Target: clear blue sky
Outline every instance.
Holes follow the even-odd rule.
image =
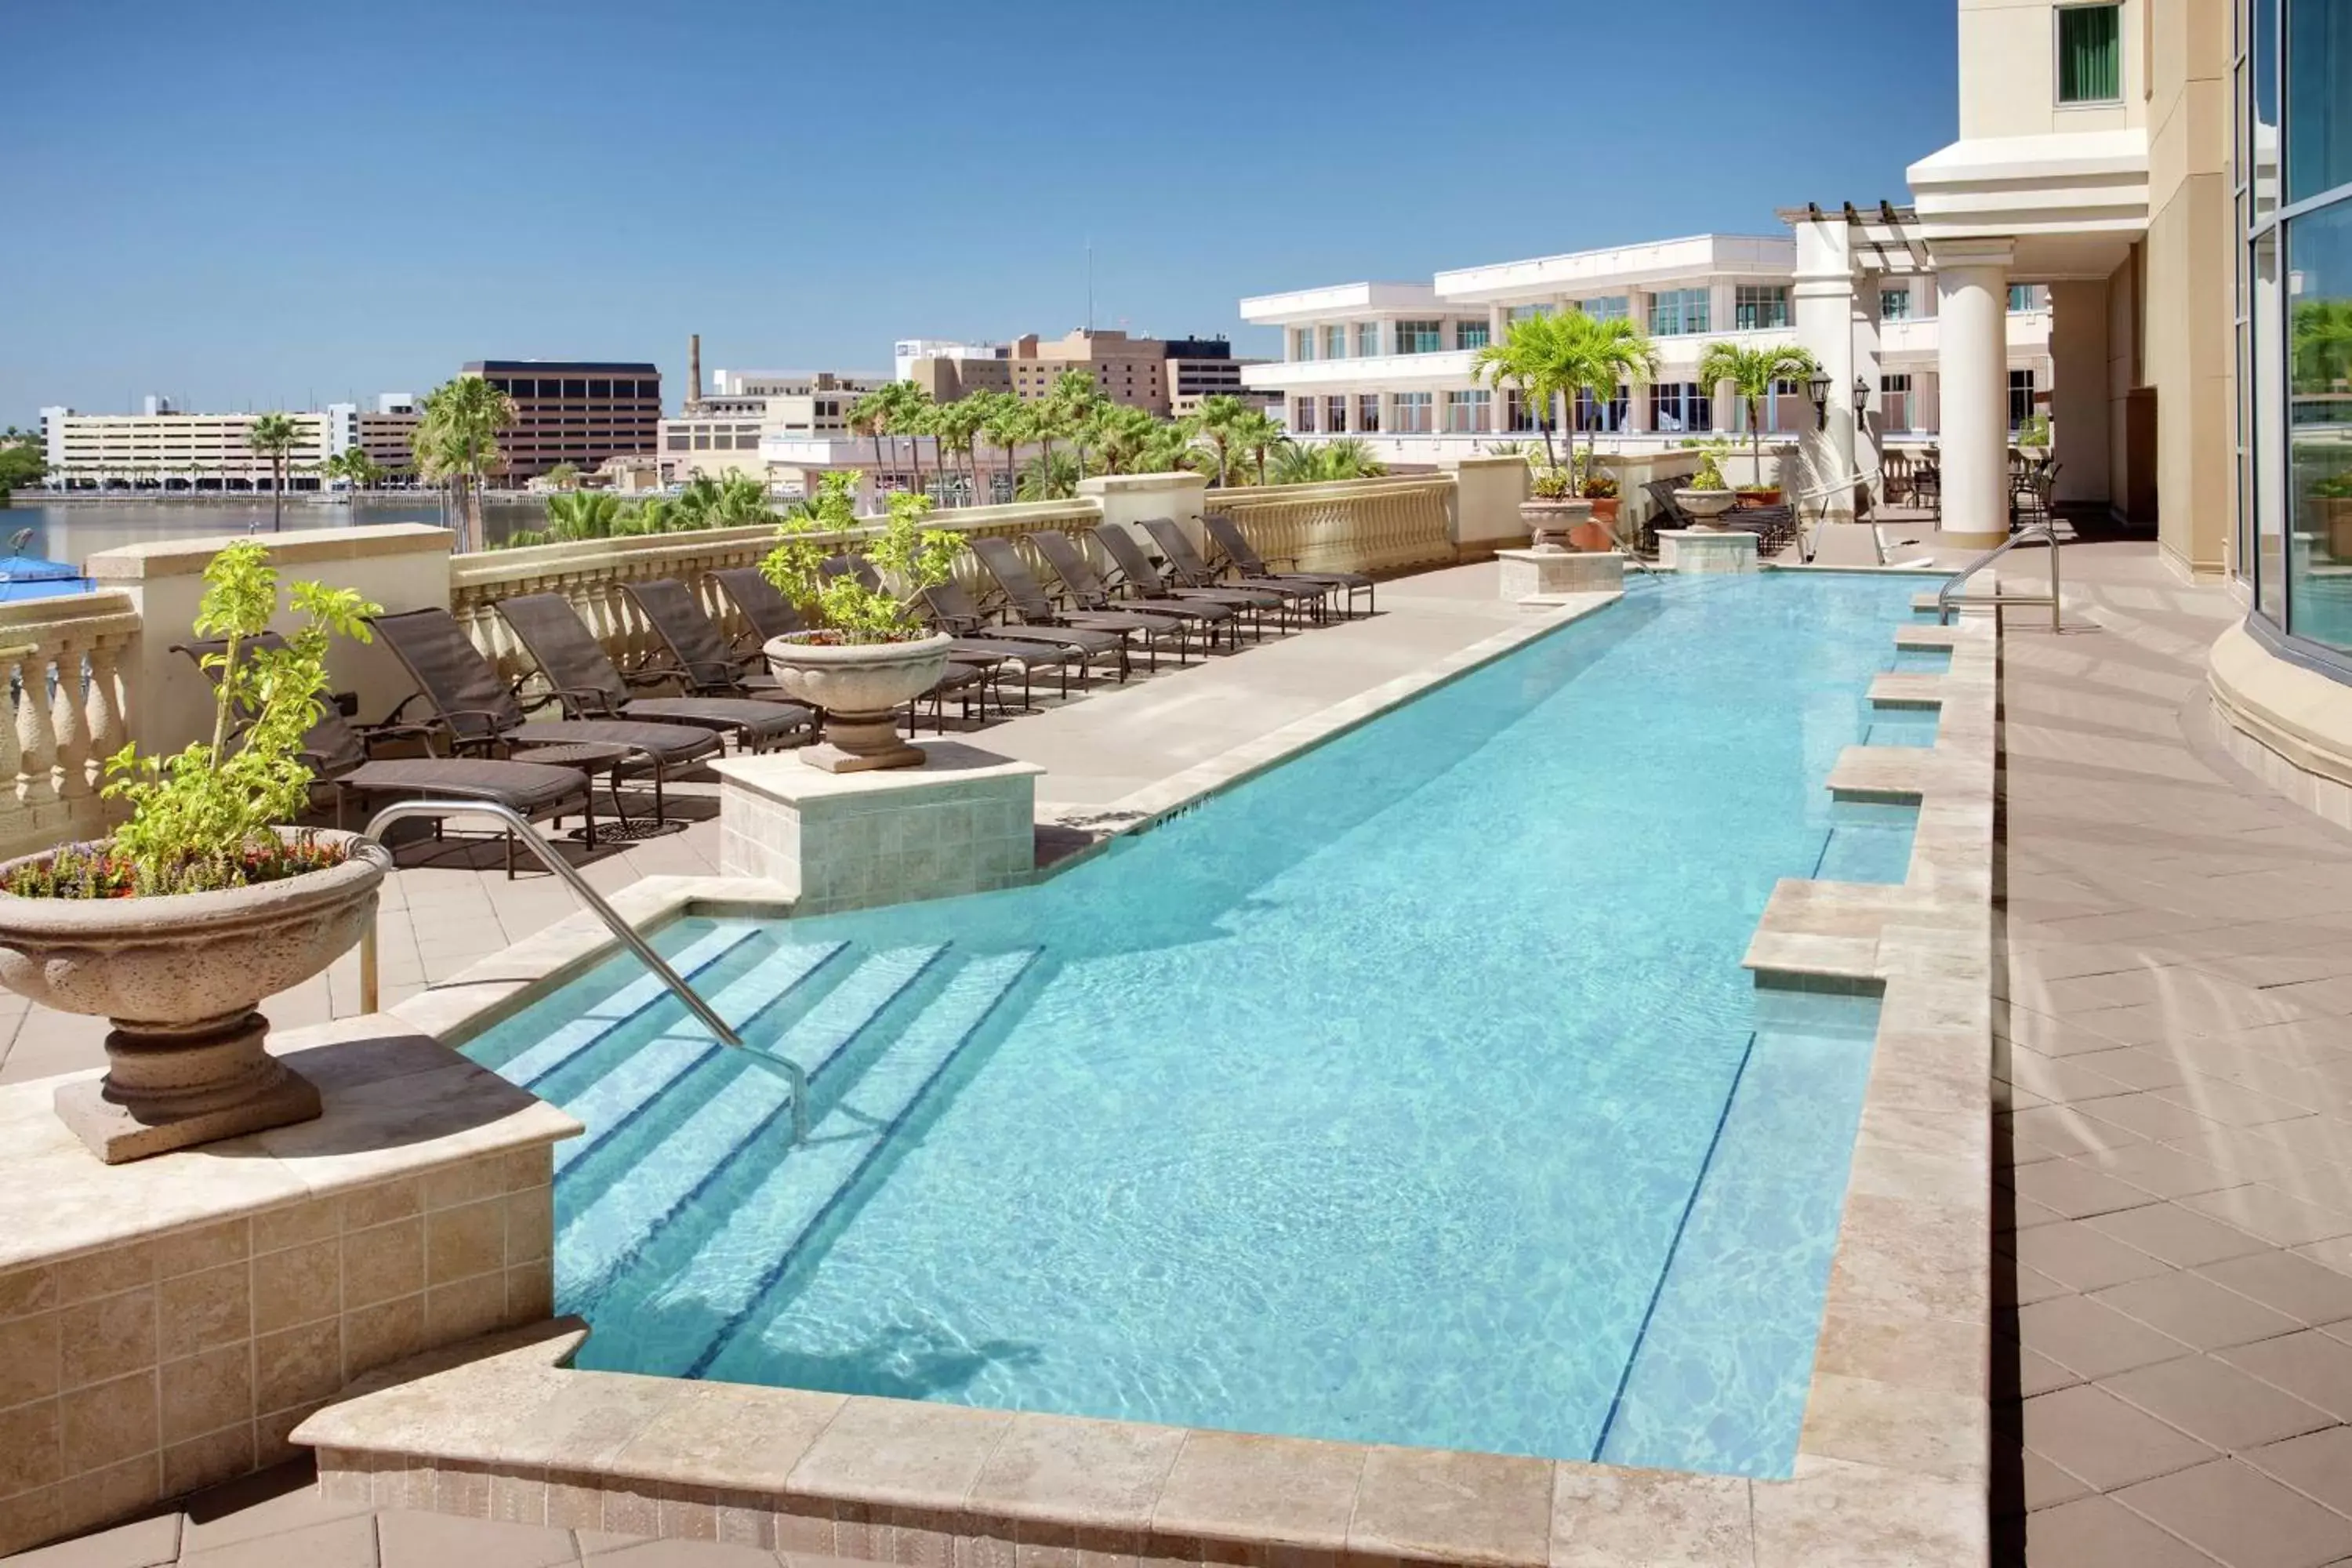
[[[0,119],[13,209],[0,262],[0,423],[27,423],[48,402],[113,412],[151,390],[199,408],[293,406],[437,384],[471,357],[656,359],[678,401],[688,331],[703,333],[705,366],[885,368],[894,337],[1058,334],[1084,318],[1086,242],[1096,247],[1097,324],[1164,335],[1226,332],[1246,350],[1273,344],[1236,318],[1241,295],[1366,278],[1423,279],[1436,269],[1709,230],[1774,233],[1776,205],[1905,196],[1902,170],[1953,133],[1955,12],[1949,0],[1665,0],[1449,5],[1442,0],[1197,0],[1184,5],[1011,4],[411,0],[387,5],[72,2],[16,7]]]

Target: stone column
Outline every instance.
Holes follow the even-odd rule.
[[[2007,292],[2013,244],[2006,238],[1937,241],[1930,247],[1937,267],[1940,411],[1939,456],[1943,487],[1942,530],[1955,544],[1986,546],[2000,543],[2008,534]]]
[[[1798,257],[1791,300],[1798,342],[1811,352],[1829,381],[1828,396],[1820,427],[1801,447],[1799,489],[1817,489],[1858,471],[1853,387],[1856,372],[1854,333],[1855,282],[1849,228],[1842,213],[1794,224]],[[1827,521],[1853,521],[1850,489],[1841,485],[1828,500]]]

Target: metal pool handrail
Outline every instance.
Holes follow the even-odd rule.
[[[397,821],[421,817],[437,820],[458,816],[485,816],[499,820],[551,871],[559,877],[591,911],[724,1045],[785,1079],[791,1090],[794,1145],[804,1142],[808,1131],[808,1088],[805,1069],[793,1061],[746,1043],[730,1025],[516,811],[499,803],[422,799],[391,804],[374,814],[359,836],[380,844],[382,829]],[[361,1006],[366,1014],[379,1010],[378,942],[375,920],[371,918],[361,941]]]
[[[1968,603],[1991,605],[1997,617],[2004,605],[2039,606],[2046,604],[2051,609],[2053,632],[2062,631],[2060,543],[2053,521],[2026,523],[2001,543],[1960,568],[1938,591],[1937,604],[1939,625],[1949,625],[1961,587],[1970,576],[1990,565],[2022,542],[2044,542],[2049,548],[2050,594],[2004,595],[1999,592],[1997,577],[1993,595]]]

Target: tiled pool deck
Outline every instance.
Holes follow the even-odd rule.
[[[2264,791],[2222,759],[2205,728],[2200,655],[2237,609],[2220,589],[2181,587],[2139,546],[2091,546],[2069,553],[2070,632],[2014,628],[2005,652],[2004,966],[1997,982],[1995,1173],[1994,1561],[2056,1564],[2322,1564],[2352,1560],[2352,839]],[[297,1509],[216,1504],[229,1526],[208,1536],[158,1521],[140,1542],[87,1542],[89,1563],[161,1563],[237,1538],[242,1562],[365,1562],[410,1560],[405,1516],[307,1496]],[[429,929],[415,973],[438,976],[570,912],[559,889],[446,868],[403,872],[404,889]],[[1383,587],[1383,607],[1413,613],[1413,636],[1460,647],[1497,628],[1476,567]],[[568,1562],[612,1538],[478,1524],[436,1539],[444,1561]],[[1343,670],[1274,668],[1284,644],[1188,679],[1322,686],[1289,699],[1295,716],[1347,694]],[[616,854],[593,873],[608,887],[652,871],[706,871],[709,826]],[[96,1051],[42,1017],[16,1032],[4,1077],[31,1077],[91,1064]],[[1181,743],[1138,703],[1098,763],[1093,801],[1108,805],[1136,787],[1123,746]],[[1067,777],[1084,775],[1083,707],[990,731],[1001,749],[1026,724]],[[331,1552],[284,1532],[303,1508],[367,1521]],[[1685,1556],[1622,1560],[1749,1562],[1748,1555]],[[1244,738],[1201,735],[1202,757]],[[1150,696],[1191,704],[1191,693],[1165,685]]]

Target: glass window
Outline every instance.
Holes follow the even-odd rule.
[[[1712,395],[1696,383],[1661,383],[1653,384],[1650,390],[1652,426],[1654,430],[1670,433],[1694,433],[1712,430]]]
[[[1578,301],[1578,307],[1584,314],[1601,321],[1626,319],[1630,317],[1630,297],[1622,294],[1588,299]]]
[[[1292,335],[1292,360],[1298,362],[1311,361],[1314,357],[1315,336],[1312,328],[1299,328],[1294,330]]]
[[[588,384],[588,395],[593,398],[610,399],[613,395],[613,383],[608,379],[592,379]]]
[[[2287,625],[2290,632],[2352,652],[2352,198],[2291,218],[2285,226],[2286,387]],[[2296,96],[2291,81],[2288,103],[2292,135]],[[2299,79],[2291,30],[2289,59]]]
[[[536,396],[545,399],[560,399],[562,395],[562,382],[553,379],[541,379],[536,382]],[[519,395],[529,384],[517,383],[517,391]]]
[[[1310,396],[1296,399],[1293,427],[1297,433],[1314,433],[1317,428],[1317,399]]]
[[[1380,353],[1380,324],[1376,321],[1366,321],[1356,324],[1356,357],[1377,357]]]
[[[2057,48],[2057,99],[2060,105],[2109,103],[2121,101],[2120,8],[2118,4],[2061,6],[2056,12]]]
[[[1513,324],[1544,316],[1549,313],[1549,308],[1543,305],[1524,305],[1509,307],[1507,313],[1507,321]]]
[[[1336,360],[1347,357],[1348,327],[1343,323],[1333,323],[1326,326],[1324,330],[1324,346],[1322,357],[1328,360]]]
[[[1489,323],[1486,321],[1456,321],[1454,347],[1458,350],[1475,350],[1486,346],[1489,341]]]
[[[1376,433],[1381,428],[1380,395],[1376,393],[1359,394],[1356,429],[1360,433]]]
[[[2009,286],[2007,310],[2012,313],[2029,312],[2037,308],[2036,298],[2036,286],[2029,284],[2013,284]]]
[[[1785,286],[1737,285],[1735,290],[1735,330],[1747,331],[1785,328],[1789,325],[1789,289]]]
[[[2284,424],[2283,321],[2277,260],[2277,232],[2274,227],[2259,236],[2252,247],[2252,327],[2254,395],[2252,413],[2256,544],[2255,599],[2258,611],[2283,627],[2285,624],[2284,581],[2284,445],[2280,438]]]
[[[1895,431],[1909,431],[1915,429],[1912,377],[1907,374],[1887,374],[1880,377],[1881,402],[1884,414],[1884,428]]]
[[[1343,395],[1327,395],[1325,402],[1325,430],[1332,434],[1340,434],[1347,430],[1348,397]]]
[[[582,400],[587,396],[585,378],[569,378],[562,382],[563,396],[568,399]]]
[[[1882,289],[1880,297],[1882,321],[1908,320],[1911,315],[1911,290],[1906,288]]]
[[[2034,413],[2034,373],[2030,369],[2011,369],[2009,376],[2008,419],[2012,432]]]
[[[1430,392],[1405,392],[1393,395],[1394,430],[1399,433],[1429,433],[1432,429],[1433,396]]]
[[[1423,321],[1401,321],[1396,323],[1396,352],[1401,354],[1438,353],[1443,349],[1443,323],[1435,320]]]
[[[2301,202],[2352,182],[2352,10],[2340,0],[2283,0],[2285,9],[2286,202]]]
[[[1709,331],[1709,296],[1706,288],[1662,290],[1652,297],[1649,317],[1649,332],[1654,336],[1703,333]]]
[[[1506,388],[1503,427],[1508,432],[1518,433],[1533,432],[1537,427],[1533,407],[1519,388]]]
[[[1622,383],[1606,405],[1600,404],[1587,389],[1579,389],[1575,396],[1574,426],[1577,430],[1612,433],[1626,431],[1630,424],[1630,391]]]
[[[1477,433],[1486,431],[1491,396],[1490,391],[1481,389],[1449,391],[1446,395],[1446,430],[1451,433]]]

